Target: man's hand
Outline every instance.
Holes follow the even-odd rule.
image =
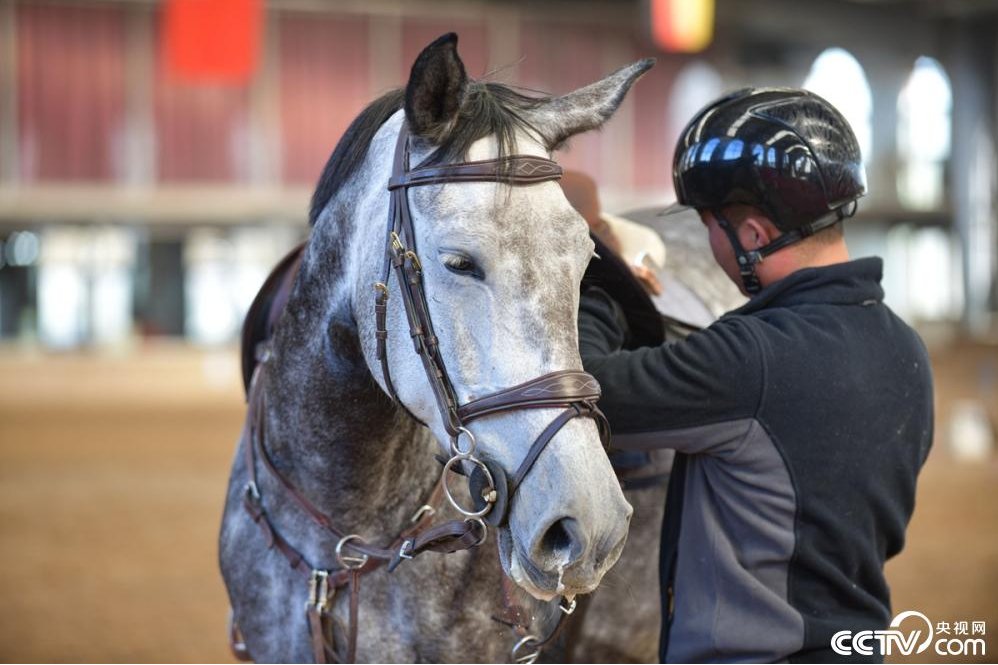
[[[630,268],[635,277],[648,292],[652,295],[661,295],[662,291],[662,287],[655,272],[651,269],[643,265],[631,265]]]

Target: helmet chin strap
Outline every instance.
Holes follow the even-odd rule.
[[[762,262],[765,257],[818,232],[846,218],[855,215],[857,202],[853,201],[834,210],[830,213],[798,229],[786,232],[770,243],[755,250],[746,250],[742,245],[734,227],[720,209],[713,209],[713,214],[729,239],[735,253],[743,286],[749,295],[755,295],[763,288],[756,272],[756,265]]]
[[[750,295],[758,293],[762,287],[755,266],[763,260],[764,256],[761,251],[765,247],[758,250],[748,251],[743,247],[733,226],[720,209],[714,209],[713,213],[718,222],[719,226],[723,229],[729,240],[735,253],[741,279],[746,292]]]

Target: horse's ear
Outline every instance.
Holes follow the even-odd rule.
[[[464,66],[457,53],[457,34],[449,33],[438,38],[421,52],[413,66],[405,93],[405,113],[411,133],[435,143],[440,141],[447,133],[457,116],[464,99],[468,81]]]
[[[533,126],[539,133],[548,150],[556,150],[569,138],[576,134],[600,127],[615,112],[633,83],[656,63],[653,58],[647,58],[624,67],[601,80],[563,96],[553,98],[530,113],[529,118]]]

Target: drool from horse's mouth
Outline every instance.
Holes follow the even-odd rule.
[[[508,528],[499,529],[497,536],[499,556],[503,568],[512,580],[532,596],[542,601],[550,601],[560,596],[573,596],[580,594],[590,593],[593,589],[567,589],[563,583],[561,574],[556,576],[540,571],[514,547],[512,536]]]

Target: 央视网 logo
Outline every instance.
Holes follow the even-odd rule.
[[[905,655],[920,654],[932,648],[937,656],[986,655],[986,643],[982,636],[986,633],[985,621],[969,621],[939,622],[934,626],[927,616],[918,611],[908,610],[896,615],[887,630],[839,631],[831,638],[831,647],[837,654],[845,656],[855,655],[870,656],[876,654],[887,656],[895,654]]]

